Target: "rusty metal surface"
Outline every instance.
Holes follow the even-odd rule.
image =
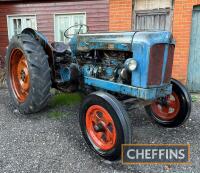
[[[89,34],[82,34],[78,36],[78,41],[77,50],[80,51],[88,51],[93,49],[112,50],[131,51],[132,49],[132,40],[135,33],[136,32],[125,32],[121,33],[115,32],[117,33],[107,33]]]
[[[174,54],[175,46],[174,45],[170,45],[169,48],[168,54],[168,58],[166,68],[164,79],[164,83],[169,83],[171,79],[172,74],[172,70],[173,64]]]
[[[164,44],[157,44],[159,45],[155,45],[151,48],[150,53],[150,61],[149,65],[148,80],[148,85],[160,85],[162,78],[162,72],[164,56],[165,47]]]

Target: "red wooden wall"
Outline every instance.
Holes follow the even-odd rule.
[[[4,56],[5,54],[5,49],[8,44],[7,18],[6,16],[8,15],[23,14],[27,15],[28,14],[36,14],[37,24],[37,29],[42,32],[48,37],[49,41],[54,41],[54,13],[61,13],[82,12],[86,12],[87,19],[87,23],[90,28],[90,32],[95,32],[108,31],[109,29],[109,1],[107,0],[101,0],[93,1],[87,0],[89,1],[76,1],[66,2],[60,1],[39,3],[40,2],[32,3],[0,3],[0,54]]]

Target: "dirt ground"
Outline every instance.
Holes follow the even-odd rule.
[[[174,165],[170,166],[162,165],[136,165],[132,166],[122,165],[121,162],[112,162],[106,161],[99,157],[88,148],[80,132],[78,120],[78,110],[79,104],[75,103],[70,106],[65,105],[59,106],[55,104],[50,104],[43,112],[29,116],[21,115],[11,104],[7,89],[0,89],[0,144],[0,172],[32,172],[38,173],[53,172],[57,173],[72,172],[124,172],[147,173],[175,172],[178,173],[199,173],[200,167],[200,99],[200,95],[193,95],[193,105],[191,117],[187,123],[179,128],[171,129],[163,128],[152,122],[145,112],[143,108],[135,110],[129,113],[132,124],[133,142],[136,143],[176,143],[191,144],[191,165]]]
[[[6,88],[6,79],[5,81],[6,75],[5,77],[6,73],[5,70],[2,68],[0,68],[0,88]]]

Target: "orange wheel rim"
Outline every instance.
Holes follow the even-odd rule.
[[[28,95],[30,86],[30,77],[28,68],[28,64],[24,54],[22,50],[16,48],[11,52],[10,59],[10,72],[11,86],[18,101],[20,102],[24,102],[26,99]]]
[[[115,125],[112,118],[106,109],[105,110],[102,106],[96,105],[90,106],[86,113],[86,129],[90,139],[95,145],[97,147],[101,150],[106,151],[111,149],[114,148],[114,147],[116,143],[116,130]]]
[[[162,105],[161,103],[157,102],[157,101],[152,104],[151,107],[152,111],[154,112],[157,117],[163,120],[168,121],[172,120],[177,117],[179,110],[180,112],[180,105],[181,107],[179,99],[176,93],[174,91],[173,93],[165,98],[165,100],[166,104]]]

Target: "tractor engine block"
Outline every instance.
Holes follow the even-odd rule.
[[[129,80],[130,81],[129,77],[130,75],[126,71],[124,67],[124,63],[126,60],[127,59],[131,57],[132,55],[126,52],[112,51],[97,51],[97,52],[82,54],[81,57],[80,61],[83,63],[84,61],[84,64],[82,66],[82,74],[85,76],[92,77],[100,79],[107,80],[115,82],[120,82],[122,83]]]
[[[116,51],[111,51],[93,50],[95,51],[87,52],[82,52],[78,55],[73,63],[70,59],[71,59],[68,55],[64,55],[64,57],[63,58],[59,58],[59,62],[57,56],[56,60],[58,61],[57,66],[57,70],[59,75],[58,80],[64,83],[72,81],[76,81],[81,75],[110,81],[114,82],[123,83],[127,83],[127,84],[131,82],[130,78],[131,74],[125,69],[124,64],[127,59],[132,57],[132,54],[128,52]]]

